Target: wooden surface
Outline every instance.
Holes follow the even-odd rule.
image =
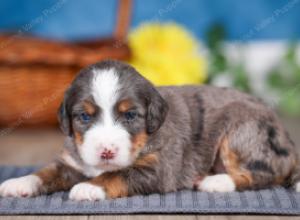
[[[54,129],[24,130],[16,128],[15,130],[5,135],[0,135],[0,165],[42,165],[51,161],[60,150],[63,144],[63,137],[61,132]],[[0,219],[11,220],[36,220],[40,219],[45,220],[95,220],[99,219],[110,220],[127,220],[131,219],[136,220],[140,219],[151,220],[175,220],[179,219],[188,220],[258,220],[263,219],[270,220],[289,219],[287,220],[296,219],[300,219],[300,217],[286,216],[254,216],[232,215],[219,215],[215,216],[209,215],[113,215],[109,216],[105,215],[93,216],[88,216],[84,215],[80,216],[46,216],[0,216]],[[284,122],[287,126],[293,140],[300,146],[300,137],[298,134],[300,127],[300,123],[296,120],[285,120]]]
[[[0,216],[0,219],[11,220],[39,220],[37,219],[47,220],[96,220],[100,219],[105,220],[158,220],[241,220],[283,220],[300,219],[300,217],[273,216],[218,216],[214,216],[204,215],[200,216],[190,215],[117,215],[111,216],[103,215],[101,216]]]

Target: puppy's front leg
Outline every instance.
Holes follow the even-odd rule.
[[[147,194],[155,192],[160,192],[164,191],[161,188],[162,184],[159,183],[159,179],[157,175],[156,164],[156,156],[152,154],[149,154],[137,160],[134,165],[128,168],[122,170],[111,172],[107,172],[86,182],[79,183],[72,188],[69,195],[70,199],[79,201],[84,200],[88,200],[92,201],[97,200],[110,199],[135,195],[138,194]]]
[[[69,196],[70,199],[79,201],[84,200],[88,200],[90,201],[107,199],[121,197],[126,197],[128,194],[128,185],[127,181],[124,177],[122,172],[112,172],[108,173],[105,173],[89,181],[80,183],[74,186],[71,190]]]
[[[85,178],[82,174],[70,167],[60,162],[56,162],[32,174],[26,176],[10,179],[3,182],[0,186],[0,195],[6,197],[6,196],[21,197],[30,197],[35,196],[41,194],[46,194],[58,191],[67,190],[77,183],[81,181],[85,180]]]

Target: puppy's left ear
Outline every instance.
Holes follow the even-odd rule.
[[[167,103],[162,97],[157,90],[153,87],[150,90],[148,98],[148,105],[146,121],[147,125],[147,133],[149,134],[153,133],[159,129],[165,120],[167,113],[169,108]]]

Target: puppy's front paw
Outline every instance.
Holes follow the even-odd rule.
[[[10,179],[3,182],[0,186],[0,195],[4,197],[12,196],[13,197],[30,197],[35,196],[39,194],[39,189],[42,184],[42,183],[41,179],[37,176],[33,175],[28,175],[22,177]]]
[[[227,174],[218,174],[216,175],[208,176],[204,178],[205,179],[199,181],[198,185],[198,189],[202,191],[209,192],[230,192],[234,191],[236,187],[234,182],[232,178]]]
[[[104,190],[101,186],[97,186],[89,183],[80,183],[72,187],[70,192],[69,197],[71,200],[81,201],[86,200],[90,201],[103,200],[105,199],[106,194]]]

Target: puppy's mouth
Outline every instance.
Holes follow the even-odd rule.
[[[97,168],[107,171],[114,171],[123,169],[131,165],[131,161],[126,164],[119,164],[113,160],[101,160],[96,166]]]
[[[123,167],[112,163],[106,162],[108,163],[99,163],[96,167],[103,170],[108,171],[114,171],[119,170],[123,168],[125,167]]]

